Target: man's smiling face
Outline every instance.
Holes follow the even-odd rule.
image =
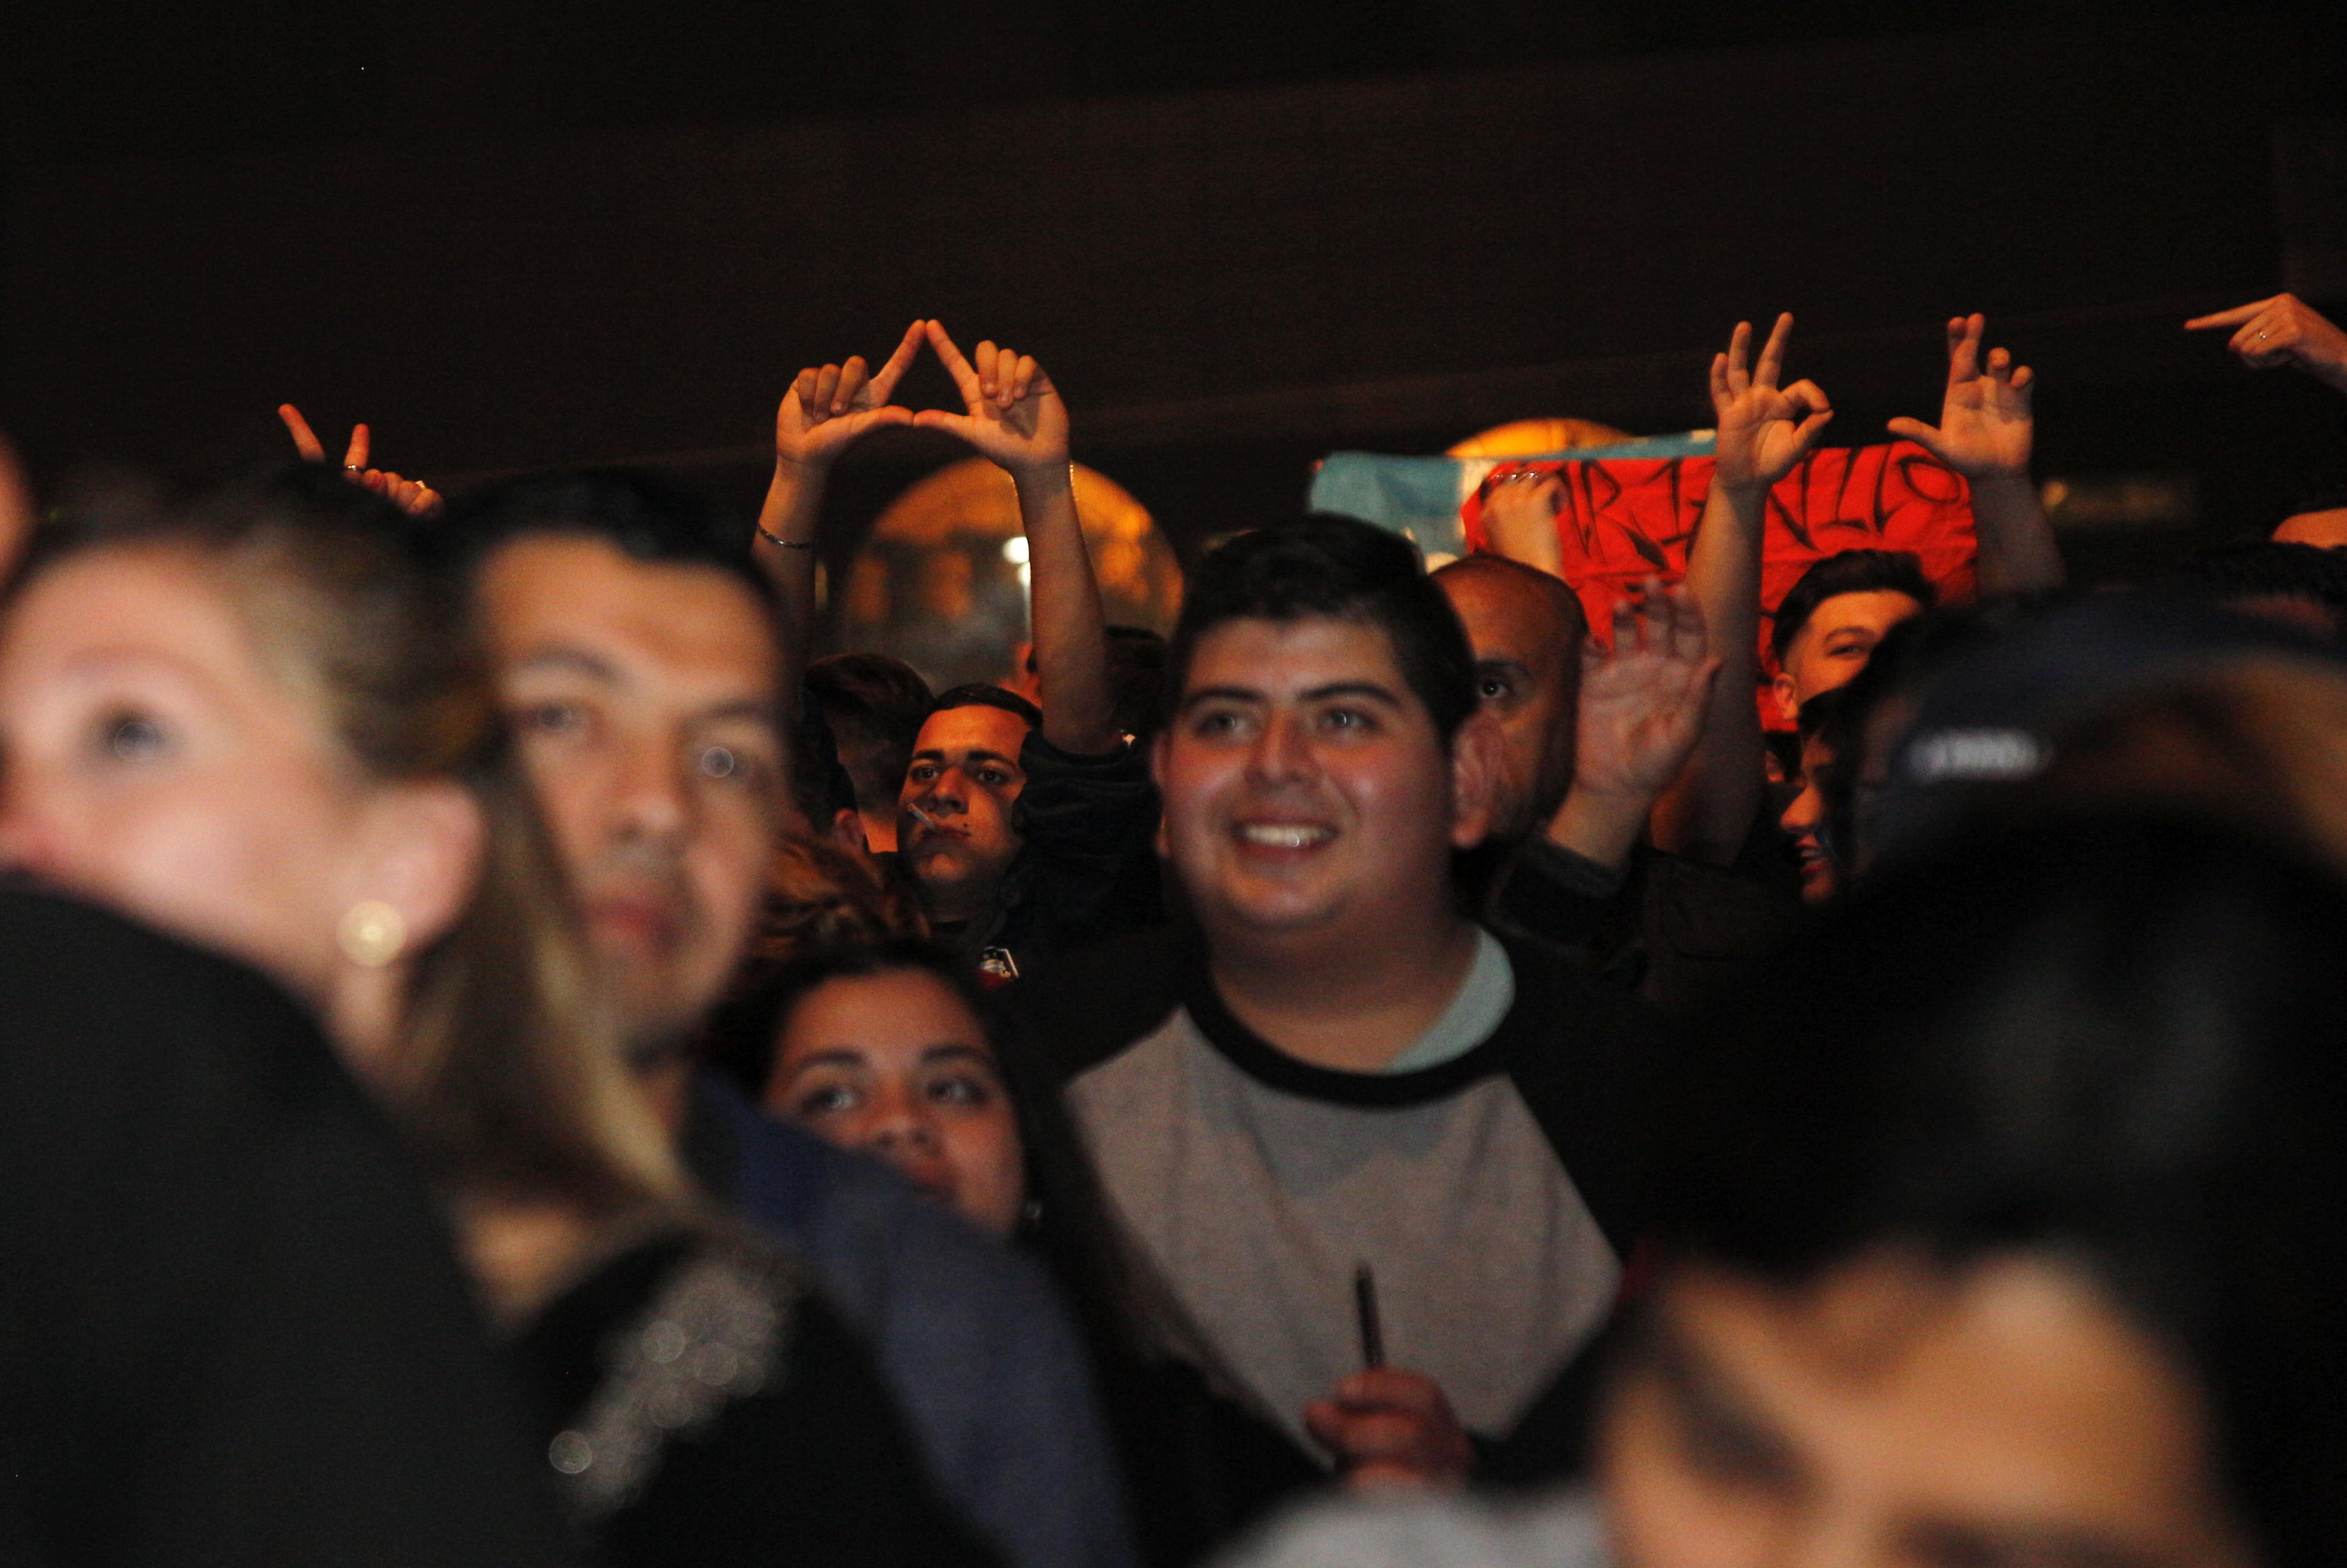
[[[1455,808],[1453,758],[1426,708],[1404,680],[1385,631],[1371,624],[1322,617],[1291,620],[1234,619],[1204,634],[1194,649],[1175,714],[1156,752],[1170,853],[1200,919],[1216,943],[1305,934],[1387,931],[1442,907],[1448,897],[1450,849],[1481,837],[1482,810]]]

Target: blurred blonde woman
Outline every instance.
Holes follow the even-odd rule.
[[[348,1064],[387,1106],[442,1194],[479,1287],[543,1424],[544,1472],[603,1552],[617,1561],[951,1561],[973,1554],[957,1526],[932,1504],[909,1448],[859,1348],[807,1288],[795,1263],[711,1216],[692,1197],[601,1013],[557,867],[521,779],[458,593],[418,525],[326,470],[305,467],[182,510],[93,503],[36,535],[0,618],[0,851],[19,870],[227,953],[267,973],[316,1012]]]

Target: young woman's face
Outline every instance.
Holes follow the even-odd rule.
[[[799,1122],[835,1144],[877,1155],[987,1232],[1005,1238],[1014,1233],[1025,1198],[1023,1156],[1014,1110],[979,1020],[949,984],[919,968],[827,980],[801,998],[783,1022],[764,1099],[768,1109]]]
[[[338,925],[354,902],[367,897],[356,854],[369,829],[369,791],[326,727],[322,703],[295,693],[265,662],[222,588],[195,556],[165,547],[98,550],[57,565],[30,585],[0,630],[0,758],[5,758],[0,856],[44,883],[115,907],[253,964],[316,1003],[336,971]]]
[[[2166,1352],[2071,1272],[2038,1260],[1993,1262],[1954,1277],[1895,1255],[1868,1256],[1797,1292],[1699,1266],[1674,1270],[1657,1287],[1646,1332],[1624,1368],[1604,1425],[1600,1473],[1623,1568],[1755,1568],[1829,1563],[1863,1568],[2171,1568],[2249,1563],[2210,1478],[2197,1393]]]

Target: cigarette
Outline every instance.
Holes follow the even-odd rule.
[[[1354,1292],[1363,1366],[1368,1368],[1378,1368],[1386,1363],[1374,1276],[1368,1265],[1363,1262],[1357,1265],[1354,1278]]]
[[[938,825],[936,820],[916,804],[908,804],[906,809],[921,825],[928,827],[934,828]]]

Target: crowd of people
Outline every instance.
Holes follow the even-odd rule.
[[[889,355],[802,371],[777,410],[772,485],[752,530],[646,472],[534,475],[451,496],[376,466],[363,425],[339,462],[289,405],[294,462],[191,497],[97,484],[32,500],[0,460],[0,1556],[35,1563],[974,1563],[1028,1568],[1337,1563],[2285,1565],[2347,1560],[2346,972],[2323,956],[2347,909],[2347,497],[2315,503],[2125,591],[2072,591],[2031,470],[2034,381],[1973,315],[1950,320],[1941,416],[1891,425],[1964,481],[1978,593],[1947,603],[1911,554],[1845,550],[1763,605],[1768,499],[1835,417],[1825,390],[1788,375],[1793,320],[1737,328],[1713,363],[1714,466],[1682,577],[1626,595],[1594,637],[1556,553],[1557,480],[1502,471],[1485,487],[1486,549],[1430,570],[1409,538],[1353,518],[1310,515],[1224,539],[1193,566],[1171,637],[1108,625],[1073,498],[1068,405],[1035,358],[916,321]],[[1010,476],[1025,534],[1033,641],[1000,682],[945,690],[880,653],[815,656],[817,523],[840,455],[886,425],[948,431]],[[2287,294],[2186,323],[2347,393],[2347,333]],[[893,401],[922,353],[950,373],[958,411]]]

